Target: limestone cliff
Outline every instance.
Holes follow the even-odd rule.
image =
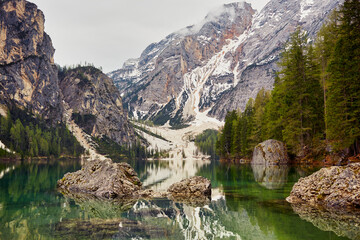
[[[99,70],[93,67],[79,67],[68,71],[60,75],[60,86],[64,100],[68,105],[72,111],[72,117],[79,126],[89,134],[95,137],[99,137],[106,136],[119,144],[127,144],[135,141],[135,136],[134,131],[127,119],[127,113],[123,110],[122,101],[118,90],[113,83],[113,81]]]
[[[25,107],[42,116],[46,119],[56,122],[62,120],[63,108],[61,101],[61,97],[57,74],[57,70],[54,64],[54,49],[50,38],[44,31],[44,14],[38,9],[36,5],[23,0],[8,0],[0,2],[0,98],[2,103],[10,101],[15,102],[18,107]]]
[[[106,136],[120,144],[128,144],[135,141],[135,134],[127,119],[127,113],[123,110],[121,97],[117,89],[109,78],[98,70],[93,68],[82,68],[67,72],[62,80],[60,89],[58,70],[54,63],[54,49],[51,39],[44,31],[44,15],[35,4],[22,0],[6,0],[0,2],[0,109],[3,116],[6,110],[3,106],[10,103],[22,108],[26,108],[53,124],[61,121],[66,122],[70,129],[86,149],[90,142],[68,115],[69,105],[75,114],[90,114],[97,117],[90,132],[93,136]],[[89,125],[79,125],[83,130],[88,131]]]

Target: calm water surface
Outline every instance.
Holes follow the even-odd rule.
[[[69,160],[60,160],[17,164],[0,163],[0,239],[244,239],[260,240],[265,239],[288,240],[305,239],[359,239],[360,234],[356,230],[356,223],[327,220],[317,219],[317,215],[301,218],[285,200],[294,184],[300,177],[310,174],[313,170],[296,167],[266,168],[259,166],[253,168],[247,165],[239,166],[225,166],[214,163],[207,164],[193,161],[190,167],[188,161],[178,165],[170,162],[156,161],[152,162],[136,161],[132,162],[145,186],[157,190],[164,189],[175,180],[194,173],[211,179],[213,188],[212,203],[203,207],[190,206],[166,200],[138,201],[123,203],[80,200],[74,200],[64,197],[56,191],[56,183],[65,173],[75,171],[81,168],[81,161]]]

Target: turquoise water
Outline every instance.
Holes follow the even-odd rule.
[[[45,160],[31,163],[0,163],[0,239],[245,239],[276,239],[280,240],[309,239],[350,239],[339,235],[347,236],[351,239],[360,239],[355,223],[330,221],[328,226],[315,217],[302,219],[284,199],[288,196],[293,185],[301,176],[305,176],[311,173],[314,169],[292,168],[285,167],[272,169],[254,168],[248,165],[238,166],[226,166],[213,163],[205,165],[201,163],[196,170],[197,174],[211,179],[213,187],[213,200],[208,206],[196,207],[161,199],[149,201],[141,200],[127,203],[78,200],[67,199],[56,191],[56,182],[67,172],[75,171],[81,168],[80,161],[66,160],[50,161]],[[170,165],[163,162],[146,162],[142,161],[136,163],[136,169],[144,182],[153,179],[148,186],[155,189],[167,180],[161,172],[171,172]]]

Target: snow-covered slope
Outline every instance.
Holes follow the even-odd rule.
[[[328,15],[343,0],[272,0],[257,14],[248,3],[235,3],[222,6],[219,10],[211,13],[200,23],[183,29],[170,35],[160,42],[152,44],[143,52],[140,58],[127,61],[122,68],[109,74],[124,96],[124,101],[130,113],[136,117],[150,119],[159,124],[164,124],[169,121],[171,125],[177,125],[197,119],[205,115],[223,120],[228,110],[243,109],[248,99],[255,96],[262,87],[269,89],[273,88],[274,75],[281,50],[292,32],[299,26],[308,32],[311,38],[315,35]]]

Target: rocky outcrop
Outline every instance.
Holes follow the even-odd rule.
[[[149,189],[143,189],[141,182],[133,168],[128,163],[114,163],[110,160],[95,160],[87,162],[81,170],[73,173],[68,173],[61,179],[57,182],[58,190],[67,196],[82,204],[85,202],[92,201],[96,202],[100,199],[111,199],[117,201],[122,206],[127,207],[136,199],[169,198],[177,202],[183,202],[192,205],[204,205],[210,201],[211,195],[211,184],[210,180],[198,176],[183,180],[170,186],[167,192],[155,192]]]
[[[251,163],[253,165],[265,165],[263,166],[280,165],[287,164],[289,160],[286,148],[284,144],[285,143],[283,143],[279,141],[270,139],[263,142],[259,144],[254,148],[253,155]]]
[[[294,185],[289,197],[286,200],[291,203],[304,203],[315,206],[322,206],[327,209],[338,208],[348,208],[346,207],[360,208],[360,163],[356,163],[341,167],[336,166],[328,168],[324,168],[307,177],[301,179]]]
[[[58,186],[59,190],[65,193],[69,192],[71,193],[92,195],[99,198],[111,199],[118,198],[134,198],[141,189],[141,182],[133,168],[127,163],[113,163],[109,160],[99,161],[95,160],[87,162],[82,169],[73,173],[67,173],[62,179],[58,181]]]
[[[226,5],[218,9],[216,13],[211,13],[200,23],[169,35],[167,38],[146,48],[139,59],[132,59],[125,63],[122,69],[113,72],[108,75],[115,81],[121,92],[125,94],[124,100],[131,114],[136,117],[150,119],[159,124],[166,123],[169,119],[171,125],[175,125],[182,121],[189,121],[199,114],[203,114],[223,120],[229,110],[244,109],[249,98],[255,98],[260,88],[273,89],[275,71],[279,70],[277,63],[284,46],[295,29],[300,26],[307,32],[310,38],[314,38],[330,12],[344,0],[325,0],[321,1],[295,0],[282,1],[278,0],[272,0],[257,14],[248,4],[236,3]]]
[[[181,202],[186,203],[190,205],[204,205],[209,202],[210,202],[211,198],[211,181],[203,177],[199,176],[196,176],[191,178],[185,179],[181,181],[170,186],[167,191],[169,195],[169,198],[177,202]]]
[[[60,87],[65,101],[72,111],[73,118],[78,125],[89,134],[94,137],[101,137],[105,136],[111,139],[121,145],[129,144],[136,141],[134,131],[127,118],[127,112],[123,109],[121,96],[117,88],[114,86],[113,81],[99,70],[93,67],[80,67],[70,70],[64,70],[60,75]]]
[[[54,64],[54,49],[50,38],[44,31],[44,15],[35,4],[22,0],[8,0],[0,2],[0,99],[2,104],[9,101],[14,102],[18,107],[31,109],[35,113],[40,115],[45,118],[56,122],[62,120],[63,108],[61,102],[61,97],[57,74],[57,70]]]

